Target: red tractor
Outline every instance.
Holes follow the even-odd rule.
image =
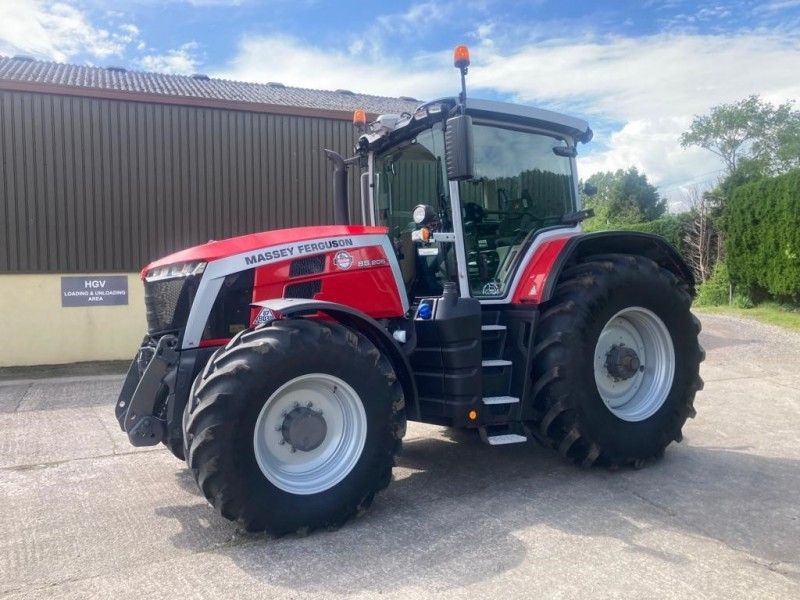
[[[632,232],[581,233],[580,222],[591,214],[580,209],[575,145],[590,141],[593,132],[583,120],[531,107],[466,98],[464,80],[469,56],[461,46],[455,56],[463,78],[461,95],[422,104],[413,115],[384,115],[368,125],[357,110],[361,131],[353,157],[346,160],[333,152],[335,225],[277,230],[203,244],[160,259],[143,269],[149,330],[129,371],[116,406],[117,419],[134,446],[163,443],[188,464],[204,496],[224,516],[251,530],[266,530],[274,534],[337,526],[366,507],[389,482],[408,420],[474,430],[488,445],[513,444],[533,438],[580,465],[637,466],[663,453],[692,415],[703,352],[698,343],[699,321],[689,312],[695,287],[692,273],[675,249],[658,236]],[[361,224],[352,224],[348,211],[347,169],[361,168]]]

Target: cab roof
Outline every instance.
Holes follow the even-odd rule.
[[[489,120],[507,124],[518,124],[554,132],[577,142],[587,143],[592,137],[592,131],[587,122],[581,119],[552,111],[524,105],[490,100],[467,98],[466,105],[466,112],[475,118]],[[457,105],[457,98],[446,97],[424,103],[417,107],[414,114],[407,113],[379,116],[377,120],[369,124],[365,133],[361,138],[367,147],[374,149],[386,147],[416,134],[419,130],[429,127],[431,123],[440,120],[453,111]]]
[[[466,102],[467,113],[475,117],[480,117],[505,122],[509,121],[544,129],[553,130],[573,138],[577,141],[584,141],[584,139],[591,130],[588,123],[582,119],[543,109],[524,105],[497,101],[468,98]]]

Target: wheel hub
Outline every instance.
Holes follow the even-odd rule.
[[[253,436],[253,451],[260,470],[271,483],[285,492],[303,495],[320,493],[333,487],[346,477],[358,462],[366,442],[367,430],[366,412],[359,395],[352,386],[338,377],[325,373],[309,373],[289,380],[273,392],[264,404],[256,420]]]
[[[606,355],[606,360],[605,365],[609,374],[617,380],[627,380],[634,376],[642,367],[638,354],[632,349],[622,344],[615,344]]]
[[[630,306],[612,316],[601,331],[595,346],[593,366],[595,383],[601,400],[612,414],[625,421],[634,422],[645,420],[658,411],[666,400],[671,388],[675,371],[675,354],[670,332],[659,316],[644,307]]]
[[[321,445],[327,435],[327,424],[321,411],[316,411],[308,406],[299,406],[290,411],[284,418],[281,428],[283,439],[293,449],[305,452],[312,451]]]

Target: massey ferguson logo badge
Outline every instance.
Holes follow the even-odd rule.
[[[333,260],[334,264],[341,270],[346,270],[350,268],[353,263],[353,259],[350,253],[346,251],[338,251]]]
[[[290,246],[268,250],[245,257],[246,266],[286,259],[303,255],[319,253],[326,250],[354,246],[353,240],[349,238],[341,238],[332,240],[303,242]],[[349,268],[349,263],[347,267],[339,267],[344,269]],[[350,259],[352,263],[350,255],[345,252]]]

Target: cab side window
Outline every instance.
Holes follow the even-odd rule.
[[[468,274],[472,295],[478,297],[505,297],[519,261],[522,247],[539,229],[559,224],[563,215],[575,211],[574,189],[571,158],[555,153],[554,148],[568,145],[563,139],[544,134],[478,124],[474,127],[475,179],[459,183],[459,188],[464,224]]]

